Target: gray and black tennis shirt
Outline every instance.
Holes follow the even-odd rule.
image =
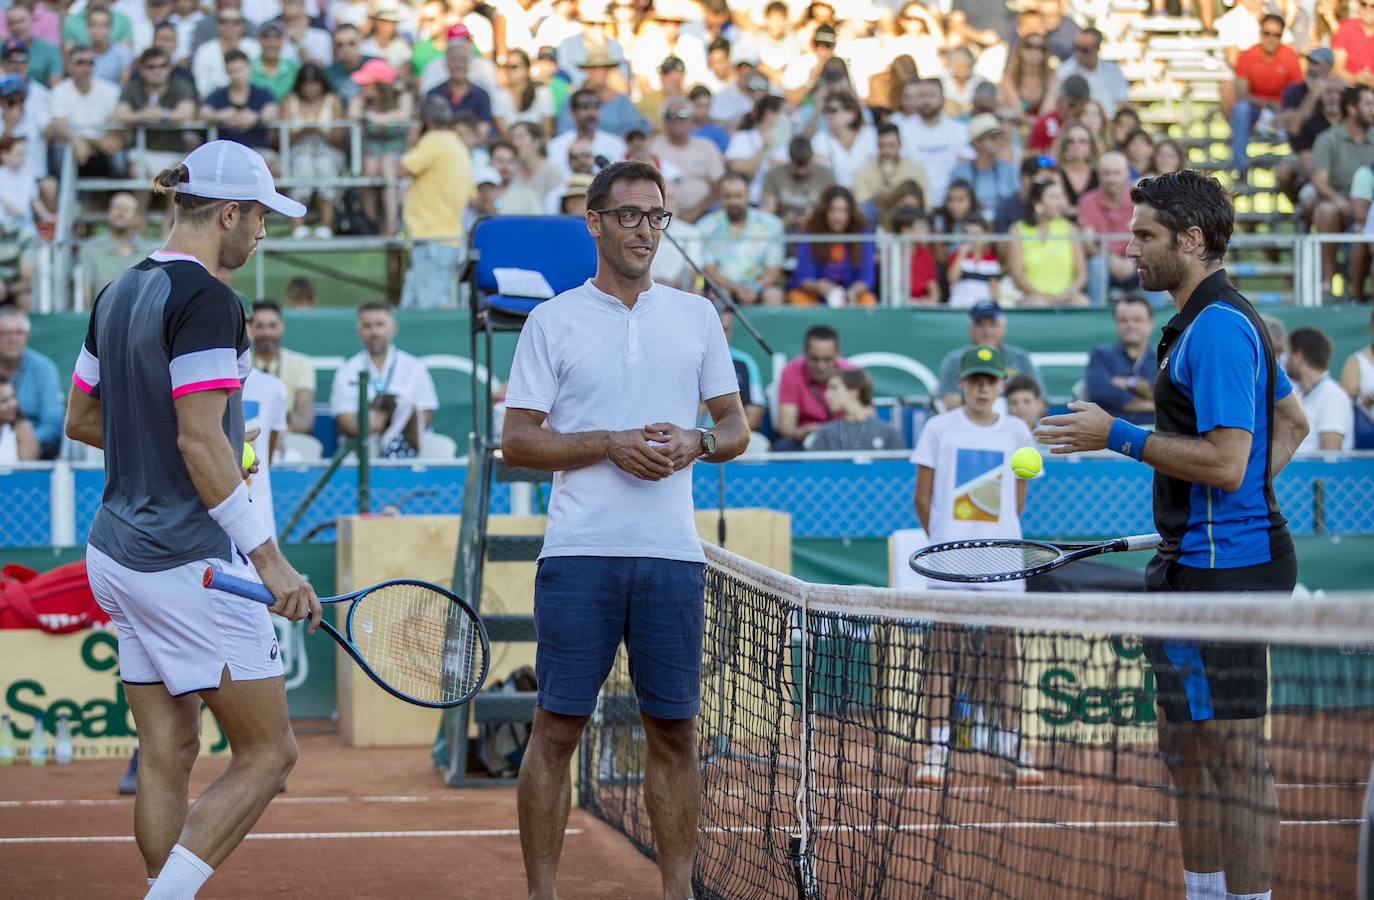
[[[157,251],[101,291],[92,310],[87,334],[72,377],[76,388],[101,401],[106,475],[103,500],[91,528],[88,542],[122,565],[140,572],[164,571],[198,559],[231,559],[231,542],[198,495],[178,446],[178,427],[174,399],[187,393],[226,389],[230,395],[223,426],[232,447],[240,447],[245,433],[240,388],[251,367],[243,307],[234,293],[193,257]]]

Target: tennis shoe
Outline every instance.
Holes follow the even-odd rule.
[[[948,748],[942,745],[931,746],[927,753],[925,762],[918,768],[915,777],[915,782],[920,785],[933,786],[940,786],[945,783]]]

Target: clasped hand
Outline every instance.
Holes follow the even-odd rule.
[[[671,423],[661,422],[648,425],[641,429],[633,429],[611,433],[608,442],[608,458],[620,469],[642,480],[659,481],[685,468],[701,455],[700,434],[694,429],[683,429]]]

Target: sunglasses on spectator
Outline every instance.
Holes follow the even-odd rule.
[[[572,105],[575,110],[599,110],[601,106],[600,102],[590,101],[580,101]]]
[[[168,68],[170,64],[165,60],[163,61],[148,62],[143,64],[144,69],[152,70]]]
[[[1046,45],[1042,43],[1026,43],[1022,45],[1028,50],[1043,51],[1046,49]]]
[[[218,23],[222,25],[239,25],[243,24],[243,19],[238,17],[228,16],[218,18]]]
[[[664,118],[668,120],[687,120],[693,118],[693,111],[683,108],[664,113]]]
[[[90,58],[77,58],[70,61],[70,66],[92,66],[94,63],[94,59]]]
[[[1282,38],[1283,32],[1281,31],[1269,31],[1267,30],[1262,32],[1262,36],[1269,37]],[[1374,5],[1373,3],[1368,5]]]

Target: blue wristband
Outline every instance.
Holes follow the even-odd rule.
[[[1116,418],[1109,432],[1107,440],[1107,448],[1113,451],[1132,458],[1137,461],[1142,461],[1145,444],[1150,432],[1146,429],[1129,422],[1121,418]]]

